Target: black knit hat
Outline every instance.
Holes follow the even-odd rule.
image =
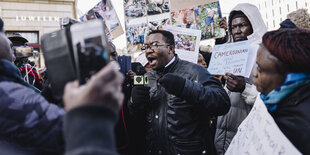
[[[13,44],[13,46],[21,46],[25,45],[28,41],[27,39],[23,37],[18,33],[13,33],[12,35],[8,36],[8,38]]]

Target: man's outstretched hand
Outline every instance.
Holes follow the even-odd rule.
[[[163,77],[159,79],[159,83],[164,87],[169,94],[172,94],[176,96],[180,97],[181,94],[183,90],[185,85],[186,79],[184,79],[184,78],[172,73],[168,73],[163,76]]]

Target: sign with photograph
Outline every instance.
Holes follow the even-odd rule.
[[[220,18],[222,18],[220,6],[219,1],[204,1],[204,3],[196,3],[202,5],[196,5],[192,8],[188,8],[171,12],[172,24],[180,27],[184,27],[193,29],[197,29],[201,30],[202,34],[201,40],[224,37],[226,34],[225,30],[219,27],[219,22]],[[173,9],[176,6],[172,6]]]
[[[170,24],[171,17],[170,12],[170,5],[169,0],[124,0],[124,5],[125,19],[126,29],[127,45],[129,52],[133,51],[136,52],[140,51],[140,49],[145,42],[145,38],[148,32],[152,30],[161,29],[165,25]]]
[[[126,19],[126,35],[128,47],[130,47],[130,49],[135,49],[135,51],[139,51],[142,45],[143,43],[144,45],[146,34],[147,36],[147,28],[148,24],[147,21],[147,17],[142,17],[138,18]]]
[[[170,17],[170,13],[163,13],[165,14],[161,14],[152,16],[148,16],[148,30],[150,31],[154,30],[163,29],[163,26],[168,25],[170,25],[171,22]]]
[[[220,6],[218,0],[197,0],[193,1],[185,0],[167,0],[124,0],[124,5],[126,25],[126,31],[129,52],[133,51],[135,52],[140,51],[140,48],[144,42],[146,37],[147,33],[153,30],[160,29],[167,25],[173,25],[179,27],[191,29],[195,29],[200,30],[201,34],[201,40],[206,39],[217,38],[225,36],[226,34],[224,29],[220,29],[218,25],[221,17],[221,11]],[[145,23],[145,19],[140,17],[147,17],[147,28],[144,32],[144,39],[139,39],[134,40],[135,36],[129,36],[133,33],[132,30],[132,26],[128,25],[128,23],[132,23],[131,20],[135,19],[139,19],[136,25],[141,22]],[[139,29],[138,32],[141,38],[142,38],[142,33]]]
[[[146,2],[145,0],[124,0],[124,7],[125,17],[127,18],[131,18],[129,17],[133,18],[142,17],[147,15],[147,11]]]
[[[193,10],[194,9],[183,9],[185,10],[180,10],[173,12],[171,12],[172,24],[172,25],[180,27],[188,28],[193,29],[197,29],[196,21],[195,18],[195,14]]]
[[[110,0],[102,0],[95,6],[84,15],[85,16],[80,17],[81,22],[94,19],[100,19],[104,21],[109,31],[111,32],[112,36],[113,39],[119,36],[124,33],[122,28],[115,10]]]
[[[213,38],[217,38],[224,37],[226,34],[225,30],[219,27],[219,21],[222,16],[219,1],[216,2],[210,3],[202,5],[197,6],[199,7],[194,7],[193,11],[194,10],[196,17],[195,17],[197,25],[197,29],[200,29],[202,33],[202,40]]]
[[[258,47],[258,45],[256,45],[250,44],[250,41],[241,41],[239,42],[220,45],[215,45],[213,49],[212,50],[212,54],[210,62],[208,69],[209,72],[214,75],[224,75],[226,72],[231,73],[235,75],[241,75],[239,76],[249,77],[254,64],[256,59],[256,55]]]
[[[238,130],[225,154],[229,155],[234,154],[240,154],[261,155],[280,155],[278,154],[285,155],[302,155],[289,140],[281,131],[272,117],[267,110],[267,109],[263,102],[258,95],[257,100],[249,114],[243,122],[242,122],[238,128]]]
[[[170,12],[170,7],[169,0],[146,0],[147,6],[147,14],[150,15],[160,14],[168,12]]]
[[[206,4],[216,2],[219,0],[170,0],[171,6],[171,12],[172,12],[185,9],[192,8],[196,7],[197,6]]]
[[[175,42],[175,51],[181,59],[185,60],[190,62],[197,63],[198,60],[199,46],[201,34],[201,31],[199,30],[190,29],[179,27],[168,25],[163,28],[168,31],[169,31],[174,34]]]

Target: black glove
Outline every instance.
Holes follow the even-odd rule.
[[[150,102],[150,98],[149,93],[150,87],[140,86],[137,86],[133,87],[131,95],[132,95],[132,103],[130,104],[134,104],[131,106],[142,106],[146,104],[149,104]]]
[[[172,94],[179,97],[181,94],[183,90],[185,85],[186,79],[183,78],[175,74],[169,73],[168,73],[163,76],[163,77],[159,79],[159,83],[164,87],[169,94]]]

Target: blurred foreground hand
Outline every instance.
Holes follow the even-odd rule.
[[[121,89],[122,83],[124,79],[123,75],[119,71],[119,65],[115,62],[111,62],[97,73],[91,77],[91,78],[85,85],[79,86],[78,81],[70,82],[66,84],[63,98],[65,106],[66,111],[68,111],[79,106],[90,104],[103,104],[111,109],[115,112],[118,112],[121,108],[124,97]]]

